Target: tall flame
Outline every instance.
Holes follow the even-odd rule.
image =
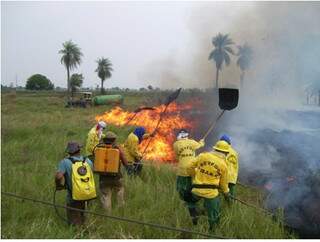
[[[195,123],[187,119],[182,116],[182,111],[192,110],[195,106],[200,105],[200,101],[193,101],[193,102],[182,104],[172,103],[168,106],[166,111],[163,115],[161,122],[154,137],[152,138],[144,157],[149,160],[170,162],[174,161],[175,157],[172,145],[175,140],[175,130],[183,128],[190,129],[194,127]],[[159,120],[161,114],[165,108],[165,105],[160,105],[151,110],[145,110],[138,112],[134,118],[130,121],[129,125],[139,126],[143,126],[149,133],[153,132]],[[95,116],[96,121],[102,120],[108,123],[123,127],[136,113],[127,111],[118,106],[100,115]],[[139,147],[141,152],[144,150],[149,140],[144,140]]]

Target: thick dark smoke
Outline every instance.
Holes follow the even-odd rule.
[[[237,57],[233,55],[231,66],[223,67],[220,77],[220,86],[240,88],[240,100],[238,108],[226,113],[218,125],[216,130],[207,141],[211,146],[223,132],[231,135],[234,147],[240,152],[240,180],[264,187],[270,192],[265,206],[272,210],[279,207],[284,209],[286,223],[298,230],[302,237],[320,237],[320,107],[305,105],[307,87],[319,92],[320,84],[320,2],[271,2],[267,3],[253,2],[211,2],[196,5],[188,23],[192,36],[188,62],[182,67],[170,69],[168,65],[163,65],[162,80],[167,80],[167,85],[175,85],[179,82],[184,83],[184,87],[213,87],[215,78],[215,65],[207,59],[212,48],[211,39],[220,32],[229,35],[238,46],[247,43],[254,51],[251,68],[245,72],[244,85],[240,87],[240,71],[236,64]],[[207,113],[207,126],[201,118],[202,127],[207,127],[214,117],[218,117],[215,101]],[[158,74],[162,68],[157,65]]]
[[[302,237],[320,237],[320,148],[320,107],[312,106],[303,106],[305,95],[304,89],[312,83],[314,88],[319,87],[320,77],[320,3],[292,3],[276,3],[259,4],[246,15],[239,18],[229,31],[235,40],[241,39],[251,45],[255,53],[252,68],[246,73],[244,86],[240,90],[240,101],[238,109],[227,114],[219,125],[219,130],[217,134],[228,133],[232,136],[234,145],[240,154],[240,179],[258,185],[265,186],[270,193],[265,205],[270,209],[275,209],[279,207],[284,209],[286,222],[298,231]]]
[[[215,70],[214,63],[208,61],[208,55],[212,49],[211,38],[219,33],[228,34],[239,45],[246,43],[253,49],[254,53],[250,69],[246,71],[244,78],[244,86],[240,86],[240,71],[236,64],[236,55],[232,59],[233,63],[228,67],[224,66],[220,78],[220,86],[239,87],[240,91],[240,100],[238,108],[226,113],[218,125],[216,130],[207,141],[209,145],[213,144],[222,133],[227,133],[231,135],[234,146],[240,153],[240,179],[245,182],[265,187],[270,193],[266,202],[266,207],[272,210],[280,207],[284,209],[286,223],[297,230],[302,237],[320,237],[320,229],[320,107],[303,105],[306,99],[305,94],[305,88],[310,86],[314,89],[320,89],[320,2],[281,2],[259,3],[236,2],[222,3],[212,2],[197,6],[190,19],[189,25],[194,45],[190,46],[189,61],[184,68],[174,68],[168,71],[168,65],[164,66],[161,79],[168,80],[167,84],[174,84],[169,80],[178,80],[188,86],[203,88],[214,86]],[[216,107],[208,110],[208,123],[218,115]],[[212,104],[217,107],[217,102]]]

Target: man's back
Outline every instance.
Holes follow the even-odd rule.
[[[68,192],[67,196],[67,200],[72,200],[72,164],[73,164],[71,160],[72,159],[76,161],[81,161],[83,160],[83,156],[70,156],[72,157],[67,157],[60,161],[58,168],[58,172],[62,172],[63,173],[65,178],[66,188]],[[87,158],[85,160],[89,165],[91,168],[92,170],[93,168],[93,164],[91,160]]]
[[[130,133],[123,146],[124,148],[125,155],[127,160],[130,164],[134,163],[137,158],[138,160],[141,155],[138,149],[139,142],[139,138],[133,133]]]
[[[204,145],[204,143],[202,142],[198,142],[194,140],[186,138],[185,139],[181,139],[175,142],[173,145],[176,156],[176,158],[178,161],[178,170],[177,175],[180,176],[189,176],[189,175],[186,169],[187,169],[191,166],[191,162],[195,159],[195,151]]]
[[[88,135],[86,143],[85,151],[87,156],[92,155],[94,147],[95,147],[95,145],[99,143],[99,139],[96,132],[96,128],[94,125],[93,129],[92,127],[88,133]]]
[[[227,179],[227,167],[225,163],[225,155],[215,152],[206,152],[199,155],[196,159],[194,163],[195,171],[195,175],[193,180],[193,184],[204,185],[213,185],[217,187],[215,188],[193,188],[192,192],[200,196],[210,198],[216,197],[219,194],[217,189],[219,186],[224,192],[228,192]]]

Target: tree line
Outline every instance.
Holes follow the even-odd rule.
[[[73,74],[70,79],[70,71],[78,67],[81,63],[81,58],[83,55],[80,48],[70,40],[63,43],[63,48],[58,53],[62,55],[61,62],[65,67],[67,71],[67,86],[68,94],[70,94],[70,90],[74,93],[74,89],[81,86],[83,82],[83,78],[82,74]],[[101,94],[105,93],[104,92],[103,84],[106,79],[111,77],[111,71],[113,71],[112,64],[107,58],[101,57],[96,62],[98,66],[95,72],[97,72],[98,76],[101,80]]]
[[[219,73],[222,71],[223,63],[228,67],[231,61],[230,55],[237,55],[238,57],[237,64],[240,68],[242,72],[240,78],[242,85],[244,80],[245,71],[249,68],[252,56],[252,50],[246,43],[242,46],[238,46],[238,54],[231,48],[234,43],[228,34],[224,35],[220,33],[212,39],[213,49],[209,56],[209,60],[213,60],[216,65],[216,88],[218,85]],[[82,74],[75,73],[70,76],[70,72],[77,68],[81,64],[83,55],[79,46],[70,40],[63,43],[63,48],[58,52],[61,56],[60,62],[65,66],[67,73],[67,85],[68,95],[72,95],[77,88],[81,87],[84,79]],[[103,85],[105,80],[111,77],[113,69],[112,64],[108,58],[102,57],[96,60],[97,65],[96,72],[101,81],[101,87],[100,92],[104,94],[104,89]],[[39,90],[50,90],[54,88],[53,84],[44,76],[40,74],[36,74],[29,78],[26,85],[26,89]]]
[[[73,73],[70,77],[70,72],[78,67],[81,63],[83,54],[78,46],[70,40],[63,43],[63,48],[58,53],[62,55],[60,61],[65,67],[67,71],[67,87],[68,95],[73,95],[77,88],[81,87],[83,83],[84,77],[83,75],[78,73]],[[46,77],[40,74],[35,74],[28,78],[26,85],[26,89],[33,90],[52,90],[54,87],[53,83]],[[98,76],[101,80],[101,87],[100,91],[102,95],[104,91],[103,83],[106,79],[111,77],[113,69],[110,60],[106,58],[102,57],[96,60],[97,66],[95,70]]]

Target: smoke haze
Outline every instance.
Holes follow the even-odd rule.
[[[313,174],[320,174],[320,151],[318,147],[320,140],[320,112],[319,107],[307,107],[302,105],[305,101],[305,94],[304,90],[308,85],[313,84],[315,88],[319,87],[320,77],[320,27],[320,4],[315,2],[311,3],[274,3],[256,3],[255,7],[242,16],[235,20],[234,25],[221,33],[230,33],[230,37],[238,43],[242,44],[246,42],[252,47],[254,54],[251,68],[245,73],[244,86],[240,88],[240,101],[237,109],[226,114],[219,125],[217,134],[227,133],[231,135],[234,147],[240,152],[240,179],[259,185],[271,184],[269,199],[265,205],[271,209],[284,208],[286,222],[291,226],[299,230],[302,236],[320,236],[320,215],[311,215],[320,212],[320,192],[316,192],[320,179]],[[239,72],[234,64],[222,77],[222,83],[226,85],[226,81],[238,81]],[[203,78],[209,79],[214,74],[208,69],[207,76],[203,73]],[[291,175],[294,180],[290,184],[286,178]],[[214,141],[219,137],[215,134]]]

